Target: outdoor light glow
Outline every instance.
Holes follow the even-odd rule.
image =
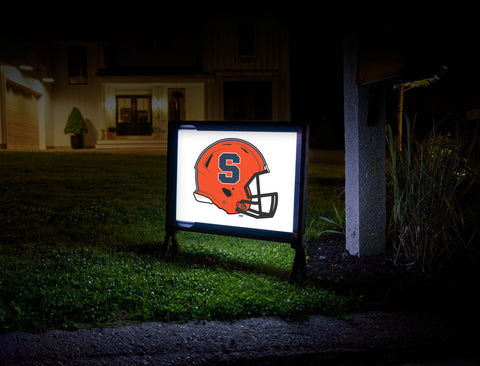
[[[26,71],[32,71],[33,69],[33,67],[29,65],[25,64],[23,64],[19,66],[19,69]]]
[[[55,80],[51,77],[44,77],[43,76],[42,81],[48,83],[53,83],[54,81]]]
[[[106,97],[105,102],[105,108],[108,110],[113,110],[115,109],[115,105],[116,103],[114,98],[112,97]]]
[[[162,98],[153,97],[152,100],[152,109],[160,109],[158,110],[164,109],[164,102]]]

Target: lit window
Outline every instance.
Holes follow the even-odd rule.
[[[142,95],[140,96],[116,96],[116,111],[117,135],[151,135],[152,129],[152,109],[151,96]]]

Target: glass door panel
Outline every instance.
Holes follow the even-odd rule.
[[[117,136],[134,135],[151,135],[152,128],[151,107],[151,96],[116,96],[117,121]]]

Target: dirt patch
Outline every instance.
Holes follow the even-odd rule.
[[[448,266],[437,272],[426,275],[420,272],[409,269],[405,264],[396,265],[393,260],[393,255],[388,250],[385,254],[361,257],[350,255],[345,249],[345,237],[341,235],[331,235],[307,242],[307,254],[309,258],[307,265],[307,276],[309,281],[318,286],[334,291],[338,294],[351,295],[359,297],[360,311],[380,310],[385,311],[450,311],[454,309],[459,309],[463,312],[467,309],[472,309],[480,303],[476,291],[480,278],[479,266],[464,253],[459,253]]]
[[[421,276],[415,273],[407,271],[403,268],[394,264],[392,255],[388,253],[384,254],[361,257],[350,255],[345,248],[345,237],[341,235],[329,235],[307,242],[307,277],[309,281],[320,287],[332,290],[338,294],[358,296],[364,310],[380,309],[397,310],[405,305],[404,300],[400,305],[398,297],[405,298],[404,290],[412,283],[416,283]]]

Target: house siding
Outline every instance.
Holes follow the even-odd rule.
[[[51,86],[41,82],[30,74],[21,72],[18,68],[4,62],[0,62],[2,64],[0,68],[1,75],[0,80],[0,147],[7,148],[46,149],[47,132],[46,122],[51,116]]]
[[[10,148],[25,148],[23,147],[39,148],[39,136],[38,113],[38,101],[36,95],[26,90],[7,84],[6,101],[6,106],[7,140]]]
[[[115,95],[145,93],[152,96],[152,127],[154,138],[166,139],[168,123],[168,89],[180,88],[185,90],[185,120],[223,120],[225,116],[224,105],[224,83],[229,82],[266,82],[272,84],[272,120],[290,120],[289,42],[287,27],[272,19],[247,19],[253,26],[254,53],[246,56],[239,54],[239,27],[246,19],[224,18],[214,18],[201,23],[201,27],[195,28],[195,47],[189,48],[187,53],[179,47],[179,38],[174,41],[172,50],[159,49],[148,51],[135,49],[135,39],[120,44],[120,38],[114,45],[104,40],[86,41],[52,41],[49,45],[48,60],[45,67],[55,79],[53,85],[40,82],[40,74],[26,74],[18,69],[18,62],[13,62],[7,51],[4,64],[0,92],[0,146],[9,144],[6,120],[7,103],[11,103],[6,96],[6,83],[15,83],[36,93],[37,107],[38,143],[31,143],[32,148],[63,148],[71,146],[69,136],[63,132],[66,121],[73,107],[78,107],[90,128],[85,140],[87,147],[94,147],[108,127],[115,125]],[[86,51],[86,83],[72,84],[69,79],[68,47],[84,47]],[[162,44],[162,34],[151,31],[150,38],[160,37],[156,44]],[[176,56],[173,52],[180,52],[178,59],[181,64],[175,65]],[[189,36],[188,31],[174,37]]]
[[[77,107],[80,111],[86,122],[89,130],[85,137],[85,144],[88,148],[94,146],[99,134],[99,128],[102,124],[104,118],[103,114],[101,81],[100,77],[96,76],[96,71],[103,66],[103,45],[98,43],[66,43],[58,43],[55,51],[54,70],[55,81],[52,94],[53,104],[52,119],[48,127],[52,132],[49,142],[49,147],[65,147],[70,146],[70,137],[63,132],[67,119],[73,107]],[[87,84],[83,84],[75,85],[69,84],[68,75],[68,47],[72,45],[86,47],[87,55]]]

